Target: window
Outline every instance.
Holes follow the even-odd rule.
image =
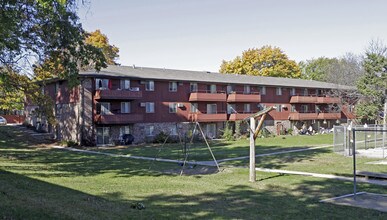
[[[217,92],[216,87],[216,85],[214,84],[210,85],[207,85],[207,92],[212,93],[216,93]]]
[[[101,102],[100,104],[101,108],[100,110],[100,114],[103,115],[111,114],[110,107],[110,103],[105,102]]]
[[[196,83],[190,83],[190,92],[197,92],[198,90],[198,84]]]
[[[308,89],[305,88],[303,94],[304,96],[308,96]]]
[[[110,127],[97,127],[97,145],[107,145],[111,143],[110,138]]]
[[[251,111],[251,106],[248,102],[248,104],[244,104],[244,112],[246,113],[250,113]]]
[[[267,107],[266,106],[265,104],[261,104],[261,103],[257,105],[259,111],[263,110]]]
[[[281,87],[277,87],[276,90],[276,95],[278,96],[282,95],[282,88]]]
[[[170,135],[175,135],[173,136],[178,135],[177,132],[177,126],[173,125],[170,129]]]
[[[308,105],[301,105],[301,107],[300,112],[303,113],[307,113],[308,111]]]
[[[217,129],[216,128],[216,124],[212,123],[211,124],[207,124],[206,128],[206,132],[205,132],[207,137],[210,138],[215,138],[216,136]]]
[[[217,105],[215,104],[207,104],[207,114],[217,114]]]
[[[146,113],[154,113],[155,111],[154,102],[146,102]]]
[[[145,90],[148,91],[154,91],[154,81],[153,80],[149,80],[145,82]]]
[[[123,136],[125,134],[131,134],[131,128],[128,124],[127,126],[121,126],[120,129],[120,136]]]
[[[234,104],[227,104],[227,114],[236,114],[237,113],[235,109],[236,107],[236,105]]]
[[[98,90],[102,90],[109,89],[109,80],[107,79],[96,79],[96,89]]]
[[[169,113],[176,113],[177,111],[177,103],[169,103]]]
[[[323,90],[321,89],[316,89],[316,95],[319,96],[323,95]]]
[[[130,113],[131,111],[131,103],[129,102],[121,102],[121,113]]]
[[[244,85],[244,94],[250,94],[251,93],[250,86],[251,85]]]
[[[278,112],[282,112],[282,105],[280,104],[276,104],[275,106],[276,108],[277,113]]]
[[[169,82],[169,91],[172,92],[176,92],[177,90],[177,82]]]
[[[146,131],[146,136],[154,136],[154,126],[153,125],[150,125],[146,126],[145,133]]]
[[[130,88],[130,80],[120,80],[120,89],[125,90],[129,90]]]
[[[258,89],[260,89],[260,94],[262,95],[266,95],[266,87],[264,86],[262,86]]]
[[[291,88],[290,92],[290,96],[295,96],[296,94],[296,89],[295,88]]]
[[[190,109],[190,113],[191,111],[193,113],[198,112],[198,103],[191,103]]]
[[[226,90],[227,90],[227,94],[233,93],[235,89],[234,85],[227,85]]]
[[[295,105],[291,105],[291,112],[296,112],[296,108]]]

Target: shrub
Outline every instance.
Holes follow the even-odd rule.
[[[228,122],[227,122],[225,126],[225,129],[223,131],[222,138],[228,141],[230,141],[234,140],[233,132],[231,128],[231,127]]]

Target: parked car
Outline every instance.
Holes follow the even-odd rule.
[[[6,125],[7,123],[7,121],[4,117],[0,116],[0,125]]]

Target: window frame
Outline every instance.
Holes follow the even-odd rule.
[[[146,102],[145,107],[145,112],[148,113],[155,113],[155,103],[153,102]]]

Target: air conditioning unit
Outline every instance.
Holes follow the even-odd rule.
[[[141,108],[142,107],[146,107],[146,103],[145,102],[141,102],[143,103],[140,103]]]
[[[184,107],[184,104],[182,103],[177,103],[177,107],[180,108]]]

